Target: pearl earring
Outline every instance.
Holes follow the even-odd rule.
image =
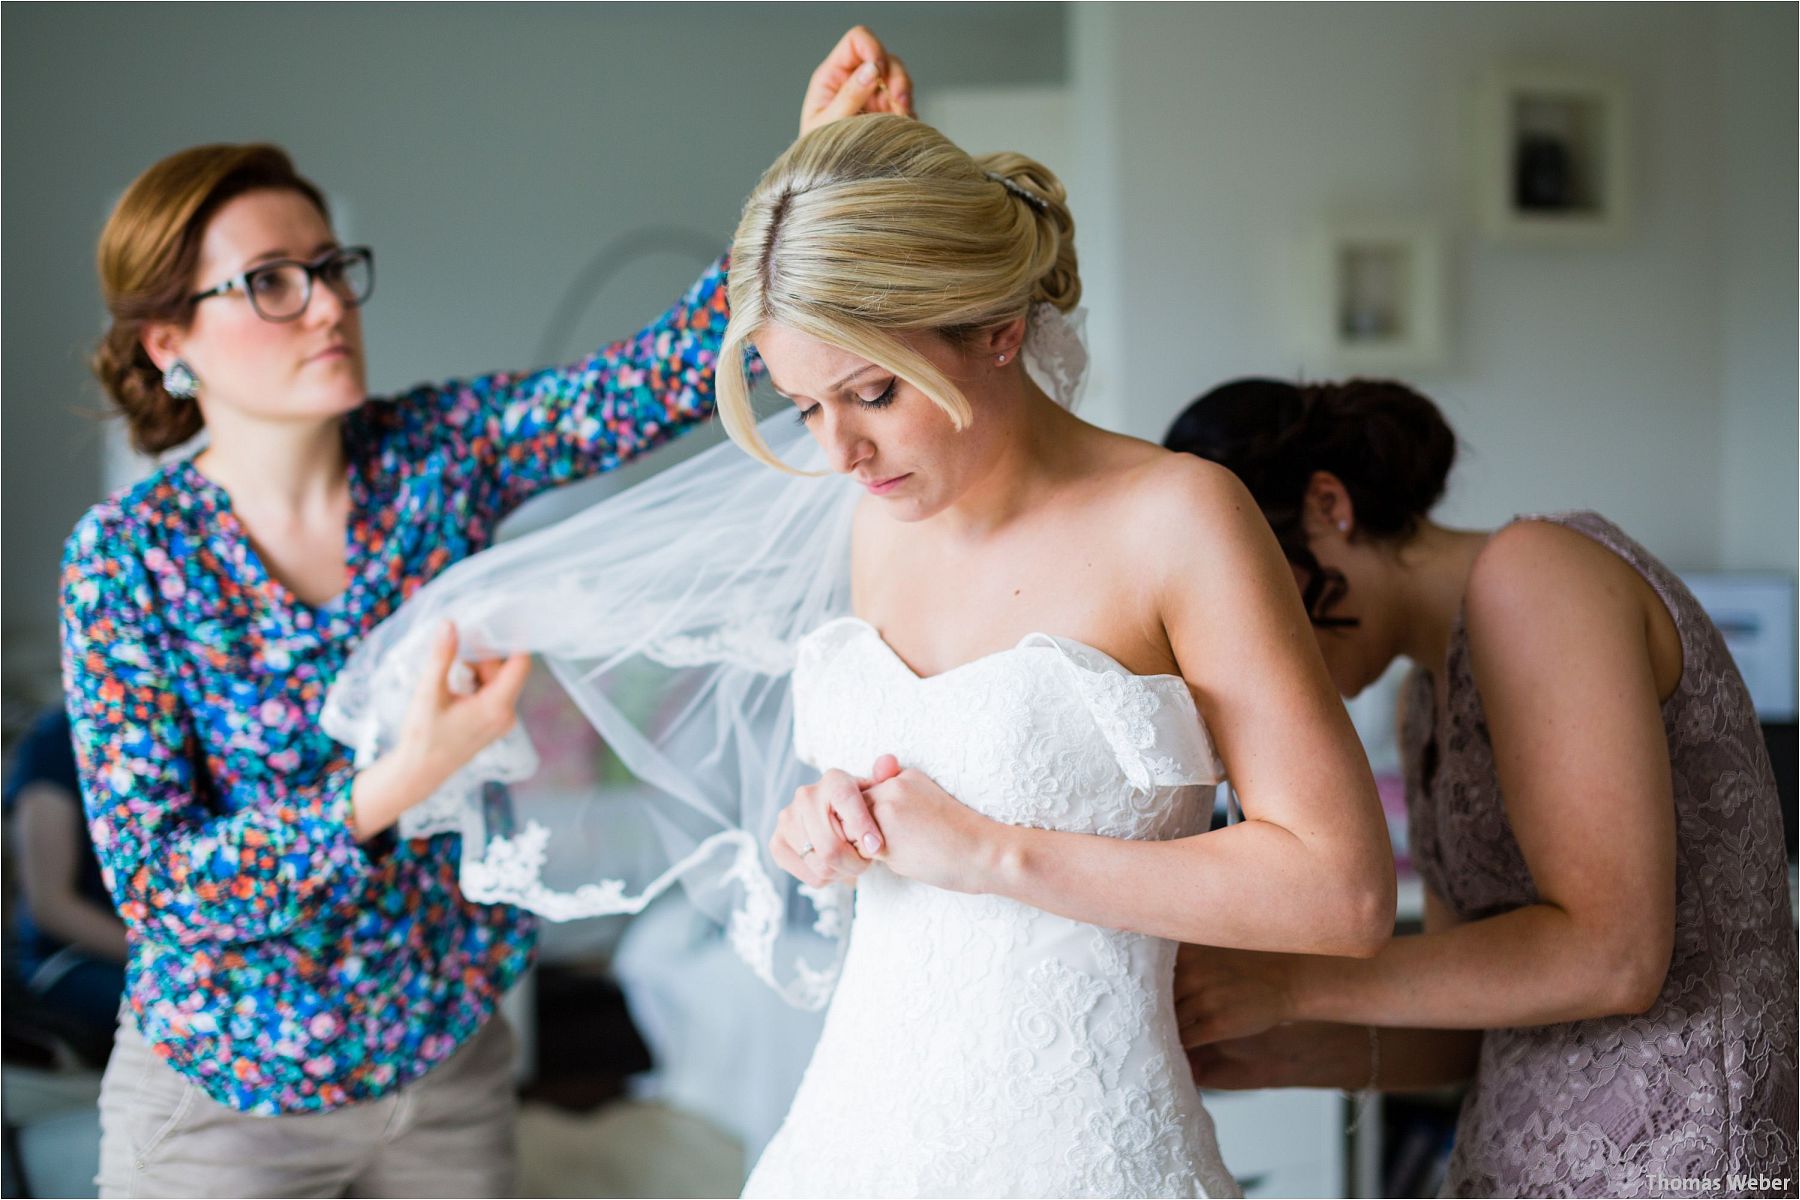
[[[1347,520],[1340,520],[1337,524],[1337,528],[1340,532],[1347,533],[1350,529],[1350,522]]]
[[[995,360],[997,365],[1004,366],[1008,360],[1008,354],[1003,352],[997,355]]]

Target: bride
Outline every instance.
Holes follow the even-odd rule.
[[[1018,362],[1034,304],[1068,311],[1081,290],[1064,189],[1044,167],[1015,154],[975,160],[918,121],[865,116],[803,136],[767,173],[749,200],[732,247],[731,316],[720,355],[720,412],[735,440],[762,458],[738,350],[748,342],[836,471],[863,487],[850,536],[853,614],[804,637],[793,676],[796,750],[826,775],[782,812],[771,846],[776,862],[815,888],[860,878],[854,935],[822,1037],[789,1116],[749,1179],[746,1195],[1183,1195],[1233,1192],[1178,1046],[1168,986],[1175,942],[1340,955],[1372,955],[1392,929],[1389,852],[1363,754],[1317,654],[1287,566],[1249,497],[1228,473],[1087,424],[1049,399]],[[1228,767],[1247,820],[1207,834],[1217,754]]]
[[[718,362],[720,413],[734,441],[767,466],[710,452],[598,507],[553,540],[493,550],[418,594],[411,621],[372,638],[328,707],[336,734],[368,748],[403,713],[409,651],[436,615],[454,615],[472,654],[541,650],[635,771],[663,796],[657,826],[677,864],[646,885],[547,886],[544,856],[569,853],[589,813],[551,834],[536,818],[494,821],[475,788],[419,819],[465,830],[464,891],[562,916],[628,909],[705,861],[742,889],[730,919],[733,942],[767,979],[778,903],[744,834],[753,831],[815,909],[807,936],[843,940],[839,901],[858,883],[842,968],[801,964],[789,998],[832,1004],[793,1109],[749,1178],[746,1195],[1236,1195],[1179,1046],[1170,986],[1176,942],[1294,953],[1370,956],[1392,931],[1394,880],[1385,829],[1364,755],[1320,658],[1287,564],[1249,495],[1223,468],[1090,426],[1050,398],[1020,360],[1059,380],[1080,285],[1065,190],[1046,168],[1015,154],[973,159],[929,127],[907,118],[865,115],[807,133],[769,169],[747,203],[730,260],[731,319]],[[634,653],[664,672],[711,668],[704,686],[649,685],[670,702],[602,696],[601,680]],[[744,362],[751,347],[805,429],[754,420]],[[771,471],[808,434],[836,482]],[[486,778],[519,777],[529,751],[485,750],[472,770]],[[1228,775],[1245,819],[1210,833],[1214,786]]]

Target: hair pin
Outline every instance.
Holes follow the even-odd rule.
[[[985,172],[988,178],[998,183],[1011,193],[1029,204],[1040,212],[1048,210],[1049,204],[1047,200],[1016,183],[1011,179],[994,172]]]

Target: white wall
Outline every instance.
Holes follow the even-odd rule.
[[[1436,214],[1451,228],[1453,355],[1444,368],[1415,376],[1445,407],[1466,443],[1445,516],[1479,525],[1531,508],[1600,507],[1678,567],[1795,567],[1795,13],[1786,5],[1037,5],[477,6],[7,6],[0,41],[5,177],[0,473],[6,675],[53,652],[55,565],[63,535],[100,490],[99,397],[81,362],[101,323],[91,248],[106,211],[130,177],[159,155],[200,140],[270,138],[285,143],[338,200],[346,233],[378,245],[381,283],[367,317],[374,388],[532,361],[560,293],[610,238],[654,222],[723,240],[751,181],[789,136],[801,83],[816,58],[851,20],[871,22],[910,60],[922,88],[1068,84],[1074,160],[1061,168],[1073,193],[1097,360],[1086,411],[1103,422],[1153,438],[1192,395],[1233,373],[1326,370],[1290,353],[1271,277],[1280,242],[1332,208]],[[1618,247],[1561,251],[1490,244],[1473,233],[1467,110],[1480,71],[1503,57],[1551,58],[1612,68],[1630,83],[1637,134],[1635,229]],[[645,317],[692,273],[692,257],[665,253],[637,262],[587,306],[562,355]]]
[[[63,537],[102,490],[101,432],[87,415],[104,406],[82,363],[103,322],[93,270],[94,243],[109,207],[136,173],[170,151],[205,141],[275,140],[337,203],[342,234],[377,246],[379,287],[366,315],[372,387],[378,391],[485,369],[531,366],[557,299],[601,245],[647,224],[681,227],[724,248],[744,195],[793,134],[808,73],[848,25],[865,21],[889,39],[928,87],[988,82],[1038,84],[1060,81],[1066,68],[1063,13],[1051,4],[811,5],[562,4],[5,6],[0,50],[5,184],[0,394],[3,398],[3,609],[8,695],[38,692],[53,674],[56,571]],[[694,256],[668,252],[639,261],[594,298],[559,357],[635,327],[666,304],[697,269]]]
[[[1717,60],[1723,101],[1722,206],[1724,281],[1721,309],[1723,434],[1720,566],[1735,568],[1777,568],[1793,573],[1800,536],[1795,499],[1795,464],[1800,455],[1800,425],[1797,421],[1796,279],[1800,272],[1794,192],[1800,165],[1795,128],[1797,102],[1795,50],[1800,24],[1794,5],[1728,6],[1722,14]]]
[[[1091,294],[1120,305],[1098,328],[1097,354],[1113,388],[1091,410],[1124,430],[1155,439],[1185,402],[1221,379],[1244,373],[1335,373],[1291,350],[1274,280],[1283,243],[1332,210],[1436,217],[1451,231],[1451,355],[1444,367],[1409,375],[1441,404],[1466,445],[1443,512],[1448,521],[1490,526],[1517,512],[1582,506],[1603,510],[1678,569],[1795,565],[1795,17],[1791,6],[1284,4],[1211,6],[1083,5],[1072,26],[1071,60],[1077,111],[1107,111],[1107,123],[1089,129],[1082,153],[1117,160],[1104,194],[1076,198]],[[1475,234],[1471,132],[1475,85],[1490,64],[1511,59],[1590,65],[1625,78],[1636,132],[1633,229],[1620,245],[1558,249],[1495,244]],[[1097,245],[1113,251],[1103,263],[1085,252]]]

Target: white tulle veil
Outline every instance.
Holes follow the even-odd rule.
[[[790,475],[770,469],[726,442],[551,527],[471,557],[422,588],[359,646],[326,698],[321,722],[366,765],[394,744],[439,620],[457,624],[463,659],[478,660],[526,650],[540,657],[628,774],[574,790],[535,786],[511,796],[491,784],[524,781],[537,771],[547,729],[528,729],[530,718],[481,752],[439,791],[401,817],[401,835],[462,834],[461,886],[475,902],[515,904],[555,921],[638,911],[679,880],[697,905],[722,923],[734,949],[753,971],[796,1007],[820,1008],[835,982],[848,928],[850,890],[808,888],[775,867],[765,848],[777,814],[816,773],[795,759],[789,676],[799,638],[849,609],[850,520],[861,491],[847,477]],[[1032,311],[1024,351],[1027,369],[1056,402],[1073,408],[1087,368],[1081,316],[1040,304]],[[762,422],[762,438],[779,459],[802,471],[824,471],[824,455],[789,413]]]

